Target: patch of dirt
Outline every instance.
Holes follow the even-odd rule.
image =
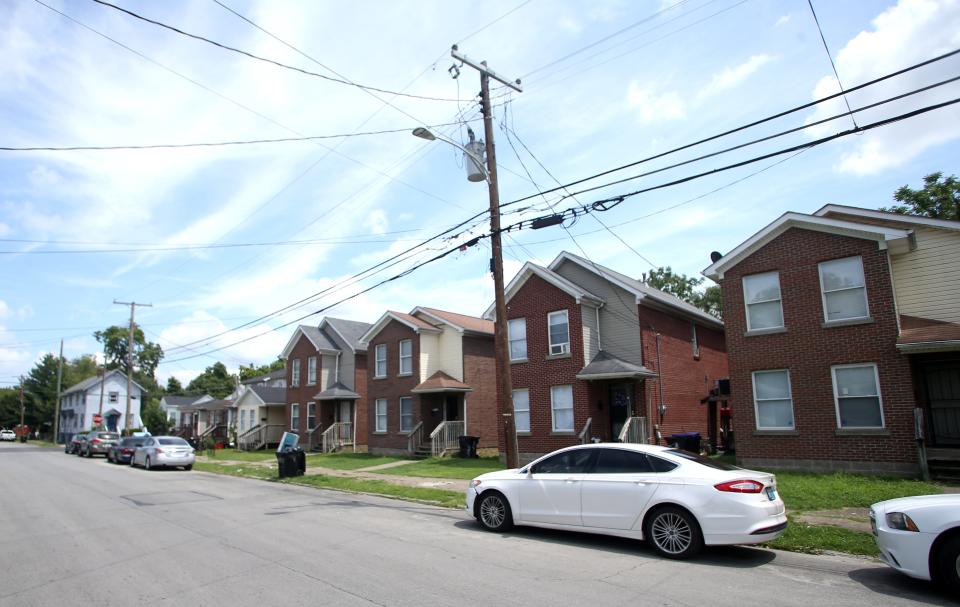
[[[835,526],[854,531],[866,533],[870,533],[869,508],[843,508],[845,509],[813,511],[795,515],[795,520],[806,524]]]

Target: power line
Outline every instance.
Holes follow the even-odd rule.
[[[825,51],[829,60],[839,88],[842,94],[844,91],[843,85],[840,78],[833,58],[824,35],[818,18],[812,3],[812,0],[808,0],[808,5],[815,22],[817,28]],[[844,92],[843,99],[854,127],[857,127],[856,119],[853,115],[849,101]]]

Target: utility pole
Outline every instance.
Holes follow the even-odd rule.
[[[152,304],[145,304],[133,302],[123,302],[114,300],[113,304],[130,306],[130,314],[129,329],[127,349],[127,371],[126,406],[124,420],[124,429],[129,430],[130,426],[131,395],[132,389],[133,355],[134,327],[135,309],[137,306],[144,307],[152,307]],[[105,381],[105,374],[101,384],[101,387]]]
[[[61,400],[60,396],[61,392],[62,382],[63,356],[63,348],[64,342],[61,338],[59,359],[58,360],[57,387],[57,396],[53,428],[53,440],[54,444],[58,444],[59,430],[59,423]]]
[[[512,82],[490,70],[485,61],[477,63],[459,52],[456,44],[452,46],[451,57],[479,71],[481,79],[481,101],[484,121],[491,232],[492,265],[495,287],[495,357],[505,437],[506,461],[508,468],[519,468],[519,457],[512,392],[512,387],[507,329],[507,320],[500,226],[499,198],[492,115],[489,90],[490,77],[521,93],[520,79]]]
[[[20,376],[20,388],[19,392],[20,402],[20,439],[23,443],[25,415],[24,393],[23,380],[23,376]]]

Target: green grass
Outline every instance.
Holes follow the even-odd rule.
[[[487,458],[466,459],[456,458],[433,458],[410,464],[377,471],[378,473],[404,476],[470,480],[479,475],[489,472],[504,469],[505,467],[496,456]]]
[[[406,458],[390,456],[380,456],[363,453],[334,453],[330,454],[321,454],[311,457],[308,462],[311,466],[340,470],[353,470],[390,463],[402,460]]]
[[[284,480],[296,484],[361,493],[375,494],[428,503],[440,506],[454,508],[463,508],[465,501],[465,493],[438,489],[406,486],[393,484],[386,481],[319,475],[309,475]]]
[[[790,551],[816,554],[825,551],[830,551],[869,556],[877,556],[879,552],[872,534],[854,531],[830,525],[810,525],[792,520],[787,529],[781,536],[765,545],[773,548]]]
[[[194,465],[194,469],[206,472],[243,477],[265,479],[273,479],[277,478],[277,473],[276,469],[263,466],[236,464],[224,464],[218,463],[196,462]]]
[[[854,507],[868,507],[875,502],[906,496],[943,493],[940,485],[916,480],[883,478],[840,473],[828,474],[820,474],[789,472],[777,472],[776,476],[778,488],[789,512],[802,512],[816,510],[829,510]]]

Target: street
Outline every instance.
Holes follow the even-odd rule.
[[[0,606],[97,605],[417,605],[711,605],[952,605],[951,601],[926,584],[905,577],[872,560],[833,556],[812,556],[755,548],[715,548],[691,563],[659,559],[640,543],[619,539],[520,528],[502,536],[483,531],[466,513],[393,500],[194,472],[147,471],[64,455],[63,451],[6,443],[0,445]]]

